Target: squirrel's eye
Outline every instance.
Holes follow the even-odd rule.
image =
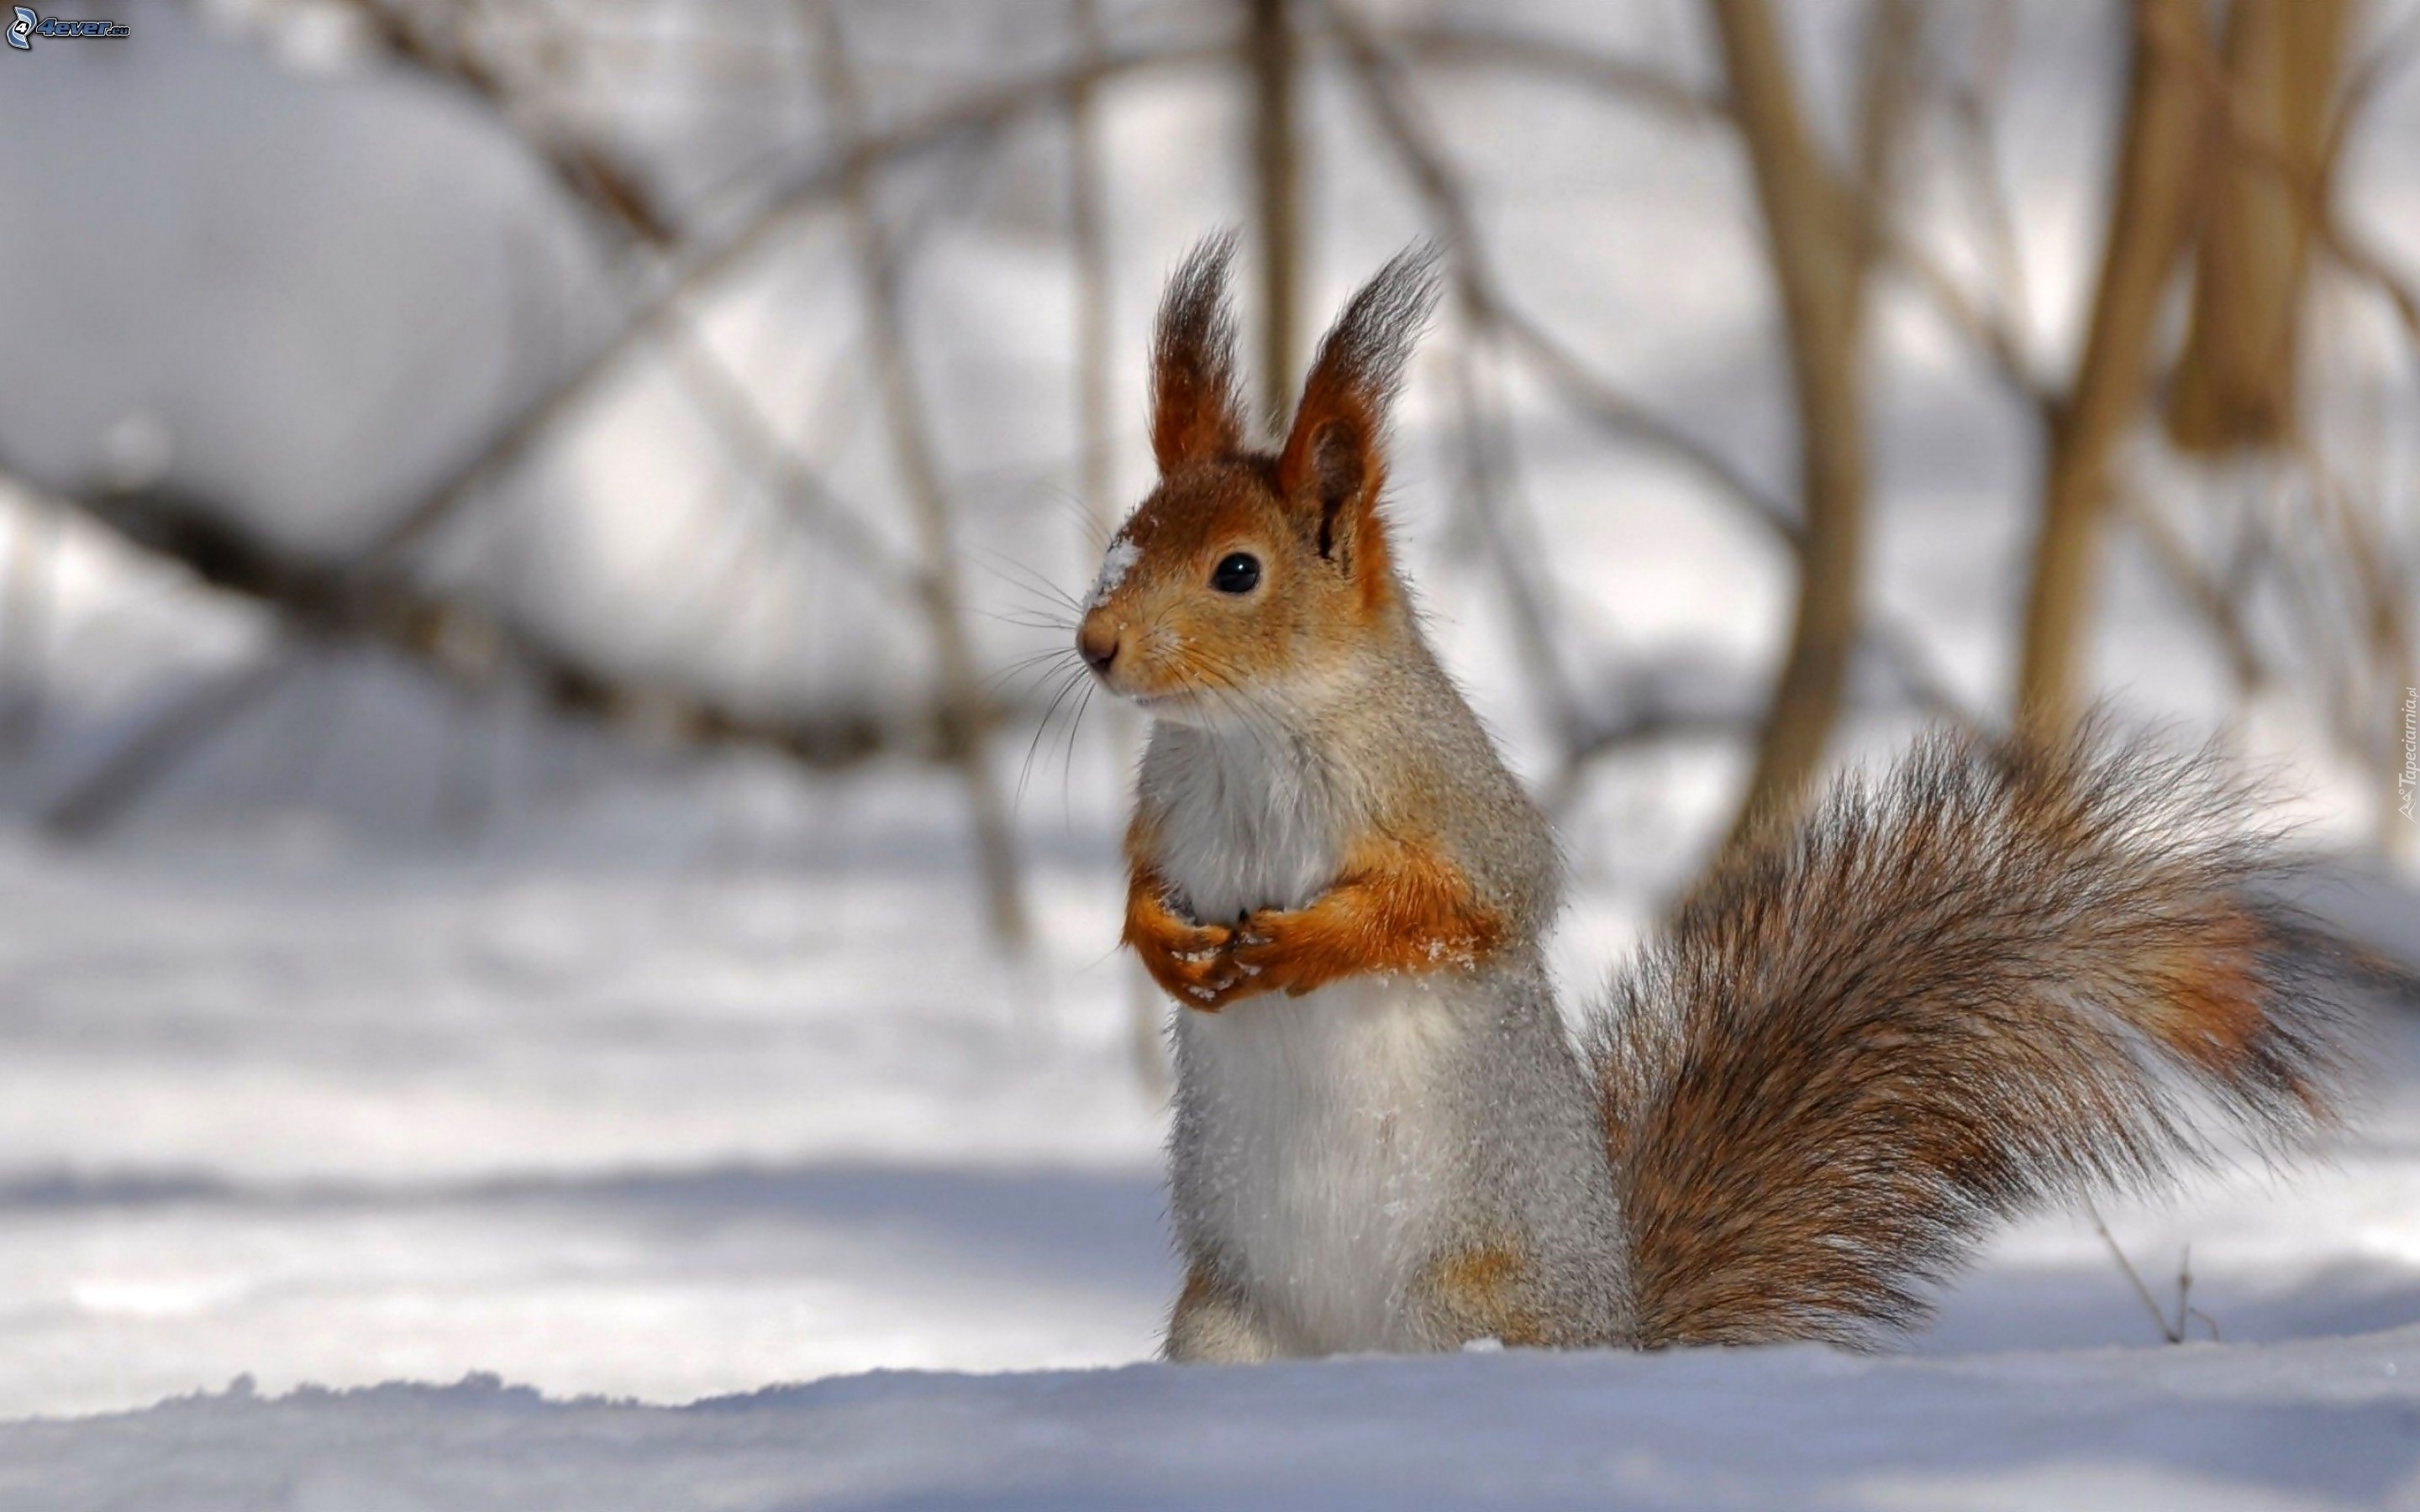
[[[1212,585],[1223,594],[1239,594],[1250,592],[1259,582],[1261,576],[1261,563],[1254,556],[1244,552],[1233,552],[1221,559],[1213,571]]]

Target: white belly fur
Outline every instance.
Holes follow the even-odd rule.
[[[1335,984],[1298,999],[1279,995],[1250,999],[1217,1015],[1184,1014],[1187,1101],[1198,1118],[1199,1218],[1266,1310],[1281,1350],[1317,1352],[1409,1347],[1402,1328],[1404,1294],[1435,1246],[1440,1172],[1455,1139],[1435,1078],[1451,1058],[1446,1048],[1462,1029],[1437,985],[1409,979],[1367,979]]]
[[[1342,981],[1298,998],[1276,994],[1243,1000],[1217,1014],[1181,1013],[1182,1066],[1195,1220],[1268,1315],[1280,1349],[1291,1353],[1408,1348],[1402,1332],[1404,1293],[1434,1248],[1436,1212],[1446,1196],[1439,1170],[1461,1139],[1440,1085],[1464,1022],[1450,995],[1466,988],[1434,978],[1366,978]],[[1157,788],[1164,818],[1161,867],[1201,918],[1226,921],[1254,908],[1308,906],[1332,880],[1343,822],[1336,795],[1319,784],[1315,764],[1289,760],[1289,749],[1249,731],[1160,733],[1193,743],[1185,759],[1145,764],[1145,780]]]

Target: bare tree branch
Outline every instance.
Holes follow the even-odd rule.
[[[2196,28],[2163,27],[2147,32],[2148,44],[2159,50],[2164,60],[2188,79],[2215,115],[2225,147],[2277,178],[2322,245],[2340,266],[2375,288],[2393,306],[2413,343],[2420,343],[2420,291],[2383,255],[2344,223],[2335,210],[2324,169],[2335,158],[2322,156],[2316,165],[2307,162],[2238,97],[2206,35]],[[2339,111],[2338,125],[2331,130],[2331,151],[2348,116]]]
[[[1739,510],[1797,553],[1805,548],[1805,535],[1794,512],[1714,448],[1696,439],[1595,374],[1543,326],[1512,306],[1499,290],[1467,194],[1441,147],[1430,139],[1382,39],[1387,35],[1364,23],[1344,0],[1329,0],[1324,8],[1369,110],[1405,169],[1450,253],[1456,300],[1468,324],[1495,334],[1523,354],[1558,394],[1605,429],[1678,464],[1712,486],[1716,498]],[[1871,637],[1869,646],[1908,689],[1921,689],[1926,703],[1966,724],[1980,722],[1947,691],[1949,686],[1910,637],[1892,634]],[[1507,573],[1508,593],[1523,594],[1520,578]],[[1523,613],[1543,616],[1533,594]]]
[[[1567,751],[1586,738],[1583,715],[1561,675],[1557,649],[1559,636],[1546,607],[1544,575],[1524,558],[1506,516],[1512,507],[1499,420],[1480,391],[1478,347],[1494,331],[1494,303],[1481,238],[1463,186],[1439,147],[1429,140],[1388,57],[1373,33],[1339,2],[1326,8],[1370,106],[1415,179],[1433,222],[1447,243],[1460,326],[1452,354],[1454,389],[1463,432],[1464,500],[1495,562],[1526,666]]]
[[[1794,624],[1743,802],[1730,831],[1732,841],[1794,812],[1820,763],[1839,706],[1856,635],[1866,469],[1859,332],[1867,252],[1859,216],[1817,152],[1798,105],[1793,72],[1773,18],[1761,0],[1709,0],[1755,182],[1782,305],[1797,408],[1804,527]],[[1885,122],[1868,134],[1877,144],[1887,141],[1891,126]],[[1882,185],[1869,181],[1866,193],[1879,202]]]
[[[2212,155],[2210,205],[2195,252],[2191,320],[2169,390],[2165,418],[2171,440],[2186,451],[2218,455],[2238,446],[2274,447],[2295,427],[2301,319],[2314,219],[2297,203],[2290,178],[2326,188],[2334,164],[2319,155],[2340,138],[2330,131],[2352,9],[2351,0],[2239,0],[2227,14],[2224,112],[2253,126],[2292,173],[2271,172],[2226,131]]]
[[[2169,58],[2176,39],[2198,38],[2202,23],[2199,0],[2136,0],[2134,56],[2106,245],[2082,362],[2051,444],[2024,626],[2018,704],[2021,719],[2056,728],[2072,720],[2080,702],[2079,682],[2113,452],[2142,407],[2149,376],[2151,340],[2160,300],[2184,246],[2195,203],[2195,183],[2206,112],[2196,86]]]
[[[0,606],[0,760],[22,759],[31,753],[39,733],[43,701],[43,651],[48,633],[57,560],[58,523],[54,512],[19,489],[14,520],[9,522],[8,565]]]
[[[1730,105],[1719,94],[1648,63],[1596,50],[1571,40],[1496,28],[1465,19],[1440,23],[1411,22],[1372,27],[1380,39],[1417,66],[1497,69],[1529,80],[1559,81],[1652,113],[1672,122],[1695,128],[1723,123]]]
[[[48,824],[62,834],[89,835],[115,821],[180,760],[271,691],[298,661],[288,651],[314,643],[380,645],[470,690],[487,689],[507,675],[524,682],[540,702],[560,715],[640,729],[687,744],[762,747],[815,768],[845,766],[907,739],[939,748],[943,737],[937,729],[901,731],[872,713],[812,717],[749,708],[691,689],[641,679],[472,600],[430,588],[397,571],[365,577],[357,563],[330,564],[302,559],[245,527],[224,505],[163,491],[68,497],[57,501],[111,530],[133,548],[180,565],[207,586],[268,607],[278,615],[282,637],[267,655],[174,700],[48,810]]]
[[[1092,548],[1102,548],[1120,523],[1115,492],[1115,436],[1110,418],[1112,343],[1111,278],[1096,90],[1088,83],[1071,89],[1068,97],[1069,166],[1068,200],[1071,272],[1074,280],[1076,398],[1079,486]],[[1123,964],[1130,1059],[1145,1095],[1156,1106],[1172,1089],[1172,1070],[1163,1034],[1166,1001],[1139,961],[1127,952]],[[1101,717],[1101,739],[1116,774],[1124,780],[1136,750],[1136,716],[1123,701],[1109,701]],[[1070,23],[1079,62],[1096,59],[1106,47],[1096,0],[1070,0]]]
[[[402,558],[430,537],[472,499],[512,469],[538,440],[582,403],[631,356],[686,316],[686,305],[801,216],[831,201],[850,179],[927,153],[954,141],[996,131],[1028,113],[1062,104],[1071,85],[1099,84],[1146,69],[1214,62],[1233,55],[1229,45],[1204,44],[1105,54],[1095,61],[1053,69],[953,100],[899,127],[839,146],[827,160],[776,186],[764,204],[718,239],[676,245],[659,288],[635,316],[550,391],[537,396],[495,432],[480,453],[389,523],[364,553],[365,566],[377,567]]]
[[[390,0],[354,0],[353,8],[394,55],[427,71],[453,80],[517,125],[523,120],[504,79],[465,36],[466,17],[450,6],[436,12],[446,19],[442,28],[429,26],[426,8],[412,13]],[[597,206],[653,246],[668,247],[678,239],[678,232],[642,180],[611,154],[566,132],[521,125],[520,130],[555,177],[582,201]]]
[[[1300,199],[1302,145],[1296,127],[1297,40],[1288,0],[1247,0],[1245,54],[1250,79],[1251,165],[1259,244],[1262,406],[1265,424],[1284,426],[1300,366],[1298,304],[1304,226]]]
[[[982,716],[984,704],[973,651],[965,625],[954,514],[913,368],[900,285],[902,270],[891,244],[869,174],[861,169],[849,176],[842,189],[874,366],[897,473],[911,508],[923,553],[923,600],[937,660],[945,748],[960,771],[973,821],[983,881],[995,935],[1011,951],[1023,951],[1031,934],[1010,815],[991,768]],[[834,140],[853,144],[861,135],[863,113],[852,63],[832,0],[809,0],[826,106]]]
[[[276,689],[302,662],[294,643],[282,639],[267,652],[221,673],[197,679],[185,687],[78,782],[44,810],[42,825],[60,839],[86,839],[108,825],[197,748],[223,732]]]

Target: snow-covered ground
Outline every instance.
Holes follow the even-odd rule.
[[[540,832],[365,864],[350,843],[298,825],[240,841],[154,832],[145,845],[68,856],[21,841],[0,851],[0,1417],[43,1419],[0,1428],[0,1506],[326,1509],[1029,1504],[2420,1505],[2420,1023],[2387,1026],[2374,1105],[2328,1165],[2211,1181],[2165,1211],[2113,1213],[2113,1227],[2164,1305],[2190,1243],[2195,1344],[2170,1349],[2084,1219],[2055,1214],[2010,1234],[1906,1358],[1858,1360],[1820,1350],[1348,1362],[1227,1373],[1141,1365],[1173,1283],[1156,1159],[1158,1110],[1135,1072],[1112,935],[1117,887],[1080,816],[1038,826],[1046,964],[1009,978],[982,945],[944,783],[894,770],[801,798],[762,773],[597,791]],[[2330,893],[2330,908],[2415,943],[2412,894],[2368,883]],[[673,865],[630,829],[720,814],[732,836]],[[1560,953],[1567,980],[1595,974],[1619,930],[1588,909]]]
[[[1034,1508],[1860,1507],[1912,1512],[2023,1507],[2207,1512],[2420,1504],[2420,1327],[2328,1343],[2009,1354],[1981,1360],[1865,1360],[1809,1350],[1658,1356],[1512,1354],[1188,1370],[1161,1366],[1005,1377],[889,1374],[784,1387],[675,1409],[548,1398],[489,1380],[263,1399],[243,1389],[112,1419],[0,1427],[0,1489],[10,1506],[274,1508],[311,1512],[442,1512],[704,1508]]]

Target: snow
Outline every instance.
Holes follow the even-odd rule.
[[[2343,1342],[2011,1354],[1980,1361],[1859,1359],[1813,1349],[1638,1356],[1509,1351],[1425,1360],[1346,1360],[1244,1368],[1165,1367],[1000,1377],[889,1373],[769,1390],[677,1408],[551,1399],[489,1380],[259,1398],[246,1386],[121,1417],[0,1427],[0,1497],[23,1509],[107,1505],[391,1509],[939,1507],[1647,1507],[1685,1506],[2277,1508],[2420,1504],[2420,1326]]]
[[[1088,609],[1096,609],[1108,602],[1123,584],[1140,557],[1140,548],[1131,539],[1122,535],[1112,541],[1105,555],[1093,591],[1085,605]]]
[[[0,846],[0,1054],[10,1093],[0,1108],[0,1505],[39,1508],[1006,1505],[2420,1505],[2420,1023],[2388,1026],[2376,1103],[2330,1163],[2209,1181],[2167,1208],[2112,1210],[2112,1226],[2165,1306],[2190,1243],[2196,1343],[2165,1347],[2084,1220],[2055,1213],[2012,1232],[1903,1358],[1858,1359],[1819,1350],[1554,1358],[1519,1350],[1209,1372],[1145,1364],[1177,1273],[1165,1239],[1156,1100],[1140,1088],[1124,1038],[1106,809],[1091,804],[1039,858],[1045,963],[1020,997],[980,943],[954,817],[930,775],[884,770],[784,805],[751,772],[710,768],[690,780],[605,787],[478,849],[364,858],[336,836],[170,837],[87,855]],[[2319,897],[2328,910],[2412,945],[2420,910],[2403,886],[2345,873]],[[637,836],[721,810],[746,821],[703,862],[667,868]],[[1602,967],[1599,934],[1558,942],[1566,981]]]

